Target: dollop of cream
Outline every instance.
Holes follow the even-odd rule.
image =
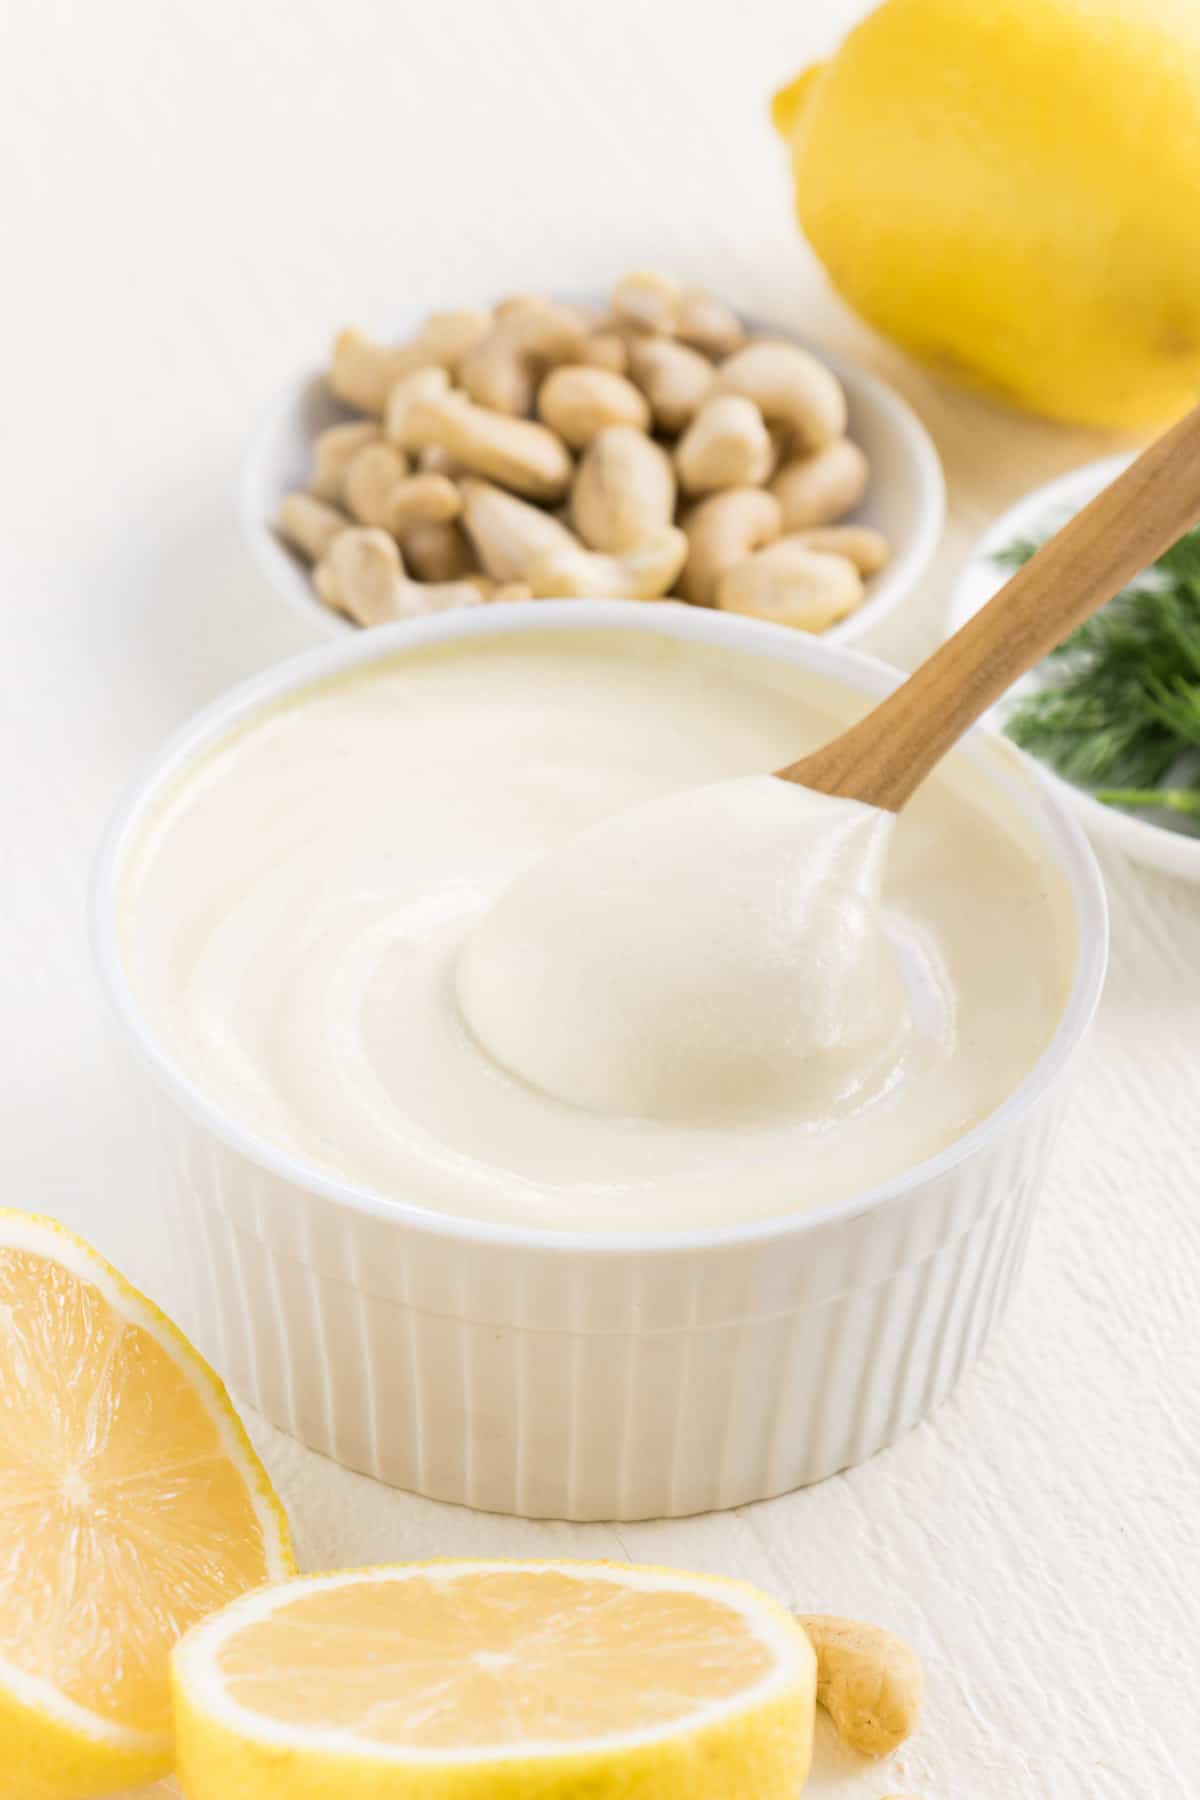
[[[769,775],[753,775],[671,793],[607,819],[554,848],[516,879],[481,918],[465,941],[457,966],[458,1003],[472,1033],[493,1060],[543,1092],[586,1110],[688,1124],[781,1116],[827,1122],[855,1109],[881,1091],[899,1062],[910,1023],[902,963],[888,934],[879,888],[893,816],[856,801],[832,798]]]

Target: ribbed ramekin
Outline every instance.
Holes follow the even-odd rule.
[[[120,808],[98,860],[91,913],[99,970],[122,1027],[153,1079],[176,1256],[173,1303],[189,1332],[241,1396],[306,1444],[353,1468],[433,1498],[527,1516],[618,1520],[720,1509],[772,1496],[863,1460],[910,1428],[952,1389],[1002,1314],[1018,1275],[1072,1063],[1099,1000],[1108,928],[1101,877],[1084,837],[1038,776],[1008,745],[977,732],[965,748],[983,783],[999,784],[1029,822],[1073,894],[1079,943],[1073,984],[1058,1030],[1033,1069],[992,1115],[938,1156],[842,1204],[741,1226],[656,1236],[540,1232],[449,1217],[324,1177],[247,1132],[191,1083],[143,1017],[118,955],[117,904],[123,858],[166,782],[241,719],[328,674],[438,642],[525,630],[615,629],[704,641],[799,664],[877,697],[899,679],[884,665],[800,634],[698,608],[552,601],[455,613],[362,634],[303,656],[245,683],[178,733]]]

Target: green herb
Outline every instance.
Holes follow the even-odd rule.
[[[1006,731],[1020,745],[1069,779],[1098,790],[1096,797],[1111,805],[1141,809],[1160,808],[1200,819],[1200,529],[1187,534],[1098,614],[1074,632],[1049,658],[1050,681],[1020,698],[1007,720]],[[1002,549],[993,559],[1002,566],[1019,567],[1040,546],[1024,539]]]
[[[1200,788],[1163,788],[1145,789],[1101,789],[1096,791],[1096,797],[1107,804],[1135,808],[1161,808],[1200,818]]]

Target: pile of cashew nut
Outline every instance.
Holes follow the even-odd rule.
[[[857,608],[865,579],[886,563],[889,545],[875,529],[837,522],[858,505],[867,485],[867,459],[846,434],[846,400],[837,379],[817,357],[784,339],[748,337],[736,315],[719,299],[651,272],[620,279],[603,315],[535,296],[516,296],[489,310],[465,309],[433,314],[412,341],[388,347],[350,328],[337,337],[327,380],[337,398],[361,416],[317,435],[308,488],[285,496],[276,519],[277,533],[312,566],[315,591],[327,606],[364,626],[484,601],[542,597],[675,598],[820,632]]]

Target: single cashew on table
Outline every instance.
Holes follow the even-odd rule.
[[[351,416],[314,436],[307,487],[284,496],[274,521],[278,537],[312,569],[314,592],[329,608],[360,626],[500,600],[581,597],[678,600],[821,632],[856,609],[890,553],[884,536],[847,518],[862,502],[870,474],[862,449],[847,436],[846,400],[837,378],[817,356],[784,339],[750,335],[725,301],[654,271],[635,271],[617,281],[606,308],[586,308],[522,293],[490,309],[469,307],[433,313],[410,341],[386,345],[351,327],[336,338],[327,384]]]
[[[910,1647],[880,1627],[826,1615],[798,1615],[817,1656],[817,1701],[829,1714],[841,1739],[867,1756],[882,1757],[897,1748],[916,1728],[924,1678],[919,1660]]]

